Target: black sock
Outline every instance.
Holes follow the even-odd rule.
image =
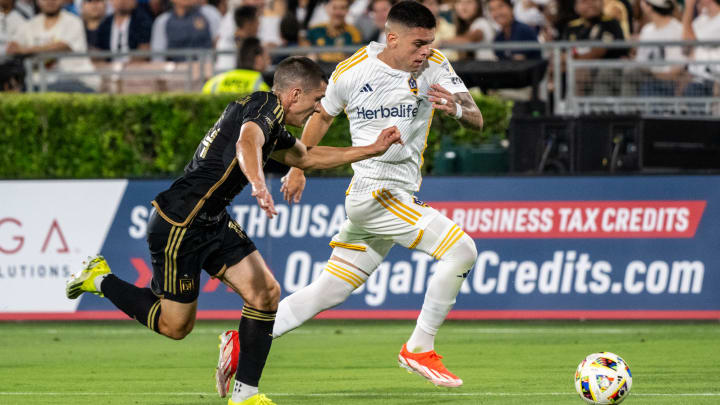
[[[159,327],[158,322],[161,311],[159,298],[153,294],[151,288],[140,288],[132,284],[125,282],[113,274],[109,274],[104,279],[101,284],[102,293],[117,307],[129,316],[135,319],[152,330],[159,333]]]
[[[242,311],[242,317],[239,328],[240,356],[236,376],[236,380],[251,386],[257,387],[267,358],[269,353],[272,341],[272,332],[275,319],[276,311],[268,311],[258,310],[245,305]]]

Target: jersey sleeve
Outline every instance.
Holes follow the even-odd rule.
[[[434,78],[434,82],[440,85],[453,94],[464,92],[468,92],[468,90],[464,83],[456,73],[445,56],[437,50],[433,50],[433,53],[428,60],[431,67],[435,72]]]
[[[321,100],[321,103],[326,112],[332,116],[336,116],[343,111],[347,104],[346,82],[347,78],[343,75],[334,80],[331,78],[327,87],[325,95]]]
[[[281,120],[284,116],[284,112],[282,107],[279,103],[278,98],[272,94],[267,92],[257,92],[252,94],[243,109],[242,125],[248,122],[253,122],[257,124],[263,132],[266,143],[277,126],[282,126]]]
[[[295,137],[284,128],[282,128],[279,132],[277,144],[275,146],[274,150],[279,150],[288,149],[294,146],[297,141]]]

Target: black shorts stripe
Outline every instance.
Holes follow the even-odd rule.
[[[172,253],[171,266],[172,271],[171,276],[171,281],[170,285],[172,294],[177,294],[177,290],[176,286],[177,282],[177,254],[183,238],[188,228],[182,228],[182,230],[176,238],[175,246],[171,250]]]
[[[166,291],[170,291],[169,272],[170,274],[169,268],[170,264],[169,253],[174,242],[177,227],[172,225],[166,246],[164,250],[164,272],[163,289]]]

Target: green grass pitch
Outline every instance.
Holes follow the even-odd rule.
[[[628,360],[633,374],[633,388],[625,404],[720,404],[720,327],[719,323],[599,322],[446,322],[435,344],[447,367],[464,379],[465,385],[458,389],[437,388],[397,367],[396,355],[414,325],[408,321],[314,321],[274,342],[260,389],[279,404],[583,404],[573,387],[573,376],[576,366],[587,354],[598,351],[614,351]],[[219,333],[236,325],[231,321],[199,322],[192,333],[183,341],[174,341],[155,335],[134,322],[48,323],[0,323],[0,404],[225,404],[214,391],[214,371]]]

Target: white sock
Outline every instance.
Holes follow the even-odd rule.
[[[258,387],[251,386],[246,384],[242,384],[242,383],[236,380],[235,383],[232,395],[232,402],[240,402],[244,401],[249,398],[258,393]]]
[[[419,324],[417,324],[410,338],[407,342],[407,350],[413,353],[422,353],[434,350],[434,341],[435,335],[428,333],[423,330]]]
[[[421,312],[418,318],[416,327],[407,343],[407,349],[412,352],[423,352],[434,350],[434,339],[440,327],[456,301],[456,297],[465,278],[461,277],[473,263],[468,260],[452,260],[452,256],[448,254],[450,260],[443,259],[437,263],[435,272],[428,282],[428,286]],[[455,253],[452,249],[449,253]]]
[[[93,280],[94,284],[96,290],[102,292],[101,287],[102,282],[108,274],[104,274],[102,275],[97,277]]]
[[[273,339],[277,338],[301,325],[304,322],[296,318],[291,309],[291,305],[288,299],[293,296],[291,295],[280,301],[276,314],[276,318],[273,327]]]
[[[312,283],[280,301],[278,308],[273,329],[273,338],[279,337],[303,324],[320,312],[333,307],[345,301],[355,288],[348,283],[324,270]],[[353,274],[358,274],[363,280],[368,277],[356,270]]]

